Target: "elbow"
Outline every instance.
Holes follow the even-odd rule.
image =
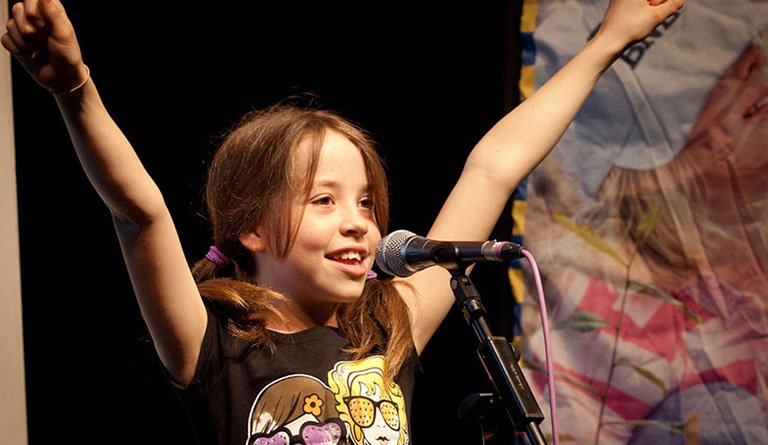
[[[118,206],[108,205],[110,211],[113,219],[116,225],[124,229],[132,228],[139,231],[152,225],[158,221],[166,219],[170,219],[170,213],[162,194],[155,186],[148,190],[144,190],[135,196],[130,196],[126,199],[120,200]]]
[[[507,167],[505,163],[499,162],[472,162],[474,161],[471,157],[466,164],[462,172],[462,178],[470,179],[471,183],[481,185],[483,189],[497,191],[495,192],[503,193],[507,196],[511,195],[517,187],[520,181],[524,178],[524,174],[513,167]]]
[[[482,181],[493,186],[497,190],[503,191],[509,194],[513,193],[521,181],[537,166],[541,159],[531,155],[530,150],[516,143],[514,148],[486,135],[478,144],[470,154],[465,164],[462,174]]]

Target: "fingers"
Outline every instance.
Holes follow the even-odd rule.
[[[677,9],[678,9],[682,8],[684,4],[684,0],[647,0],[648,4],[651,6],[658,6],[667,3],[669,3]]]
[[[0,42],[4,48],[12,54],[17,57],[23,57],[22,50],[18,48],[18,47],[9,35],[8,33],[1,35],[0,38]]]
[[[13,5],[11,18],[6,25],[7,32],[0,39],[2,46],[12,53],[36,82],[51,92],[69,92],[82,86],[88,79],[88,71],[83,61],[73,27],[59,0],[24,0]]]
[[[28,56],[40,49],[45,39],[41,36],[41,29],[32,23],[40,23],[36,20],[33,22],[27,14],[25,4],[23,3],[15,3],[12,8],[12,18],[6,23],[7,37],[3,39],[5,47],[15,55],[20,56]]]
[[[682,9],[685,4],[685,0],[669,0],[665,5],[669,13],[669,14],[673,14],[678,11]]]
[[[43,29],[45,23],[41,16],[39,11],[38,0],[27,0],[23,3],[24,7],[24,11],[29,22],[34,26],[39,29]]]
[[[648,0],[649,5],[659,7],[666,16],[670,15],[683,8],[684,4],[684,0]]]
[[[7,22],[6,27],[7,32],[2,38],[3,46],[16,56],[21,58],[29,57],[44,48],[46,41],[46,24],[40,15],[39,5],[38,0],[27,0],[23,2],[18,2],[13,5],[11,11],[11,19]]]
[[[661,20],[658,22],[662,22],[672,15],[679,11],[684,5],[684,0],[669,0],[661,3],[657,6],[659,15],[661,16]]]
[[[41,49],[46,43],[47,36],[51,37],[58,42],[66,44],[73,35],[73,28],[59,0],[25,0],[12,5],[12,18],[6,23],[7,36],[4,40],[4,46],[15,55],[22,56],[28,56]]]
[[[73,27],[62,5],[59,0],[39,0],[39,12],[41,19],[48,25],[51,36],[58,41],[63,41],[69,38],[73,35]],[[26,0],[32,2],[37,3],[37,0]]]

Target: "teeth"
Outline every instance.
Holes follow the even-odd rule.
[[[338,257],[343,260],[361,260],[361,255],[357,252],[342,252]]]
[[[768,96],[766,96],[758,102],[752,107],[747,111],[746,116],[748,117],[754,114],[763,107],[767,105],[768,103]]]

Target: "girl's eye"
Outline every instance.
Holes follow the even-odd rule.
[[[315,199],[311,202],[314,204],[321,205],[325,206],[330,205],[333,203],[332,198],[329,196],[324,196]]]
[[[370,209],[374,207],[374,203],[373,199],[369,198],[365,198],[361,200],[359,205],[363,208]]]

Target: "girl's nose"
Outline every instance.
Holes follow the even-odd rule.
[[[360,208],[356,207],[346,212],[342,224],[341,229],[342,233],[350,235],[359,236],[365,235],[368,231],[368,227],[370,222],[366,216],[360,213]]]

